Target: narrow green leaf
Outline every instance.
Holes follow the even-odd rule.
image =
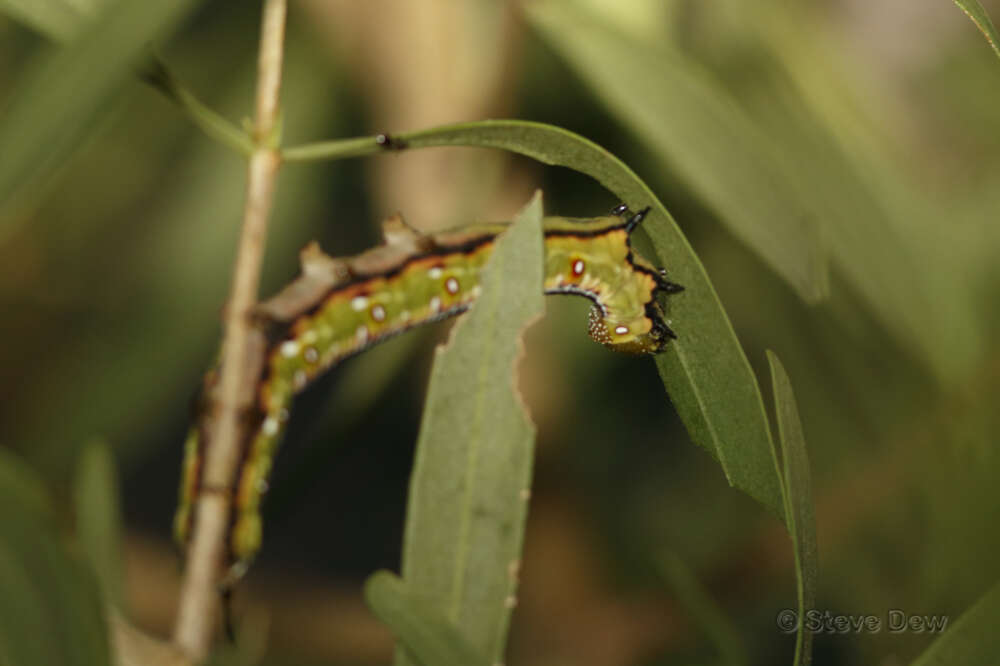
[[[1000,634],[997,630],[1000,625],[1000,583],[997,583],[970,608],[963,613],[918,659],[913,662],[913,666],[994,666],[1000,657]]]
[[[119,608],[123,608],[124,598],[121,527],[122,523],[119,487],[116,464],[110,448],[104,442],[94,441],[84,447],[78,463],[75,487],[75,499],[77,536],[86,555],[96,574],[105,598]]]
[[[648,145],[653,152],[719,214],[722,221],[810,303],[823,299],[828,293],[828,261],[820,241],[816,210],[797,176],[798,165],[789,161],[745,111],[700,65],[663,43],[641,43],[617,31],[609,22],[596,19],[571,3],[539,2],[526,7],[530,22],[613,112]]]
[[[10,232],[13,225],[24,220],[22,207],[52,175],[93,127],[110,99],[132,75],[135,67],[147,53],[150,43],[172,31],[197,4],[199,0],[158,0],[143,2],[115,1],[71,43],[60,50],[45,46],[21,80],[0,126],[0,143],[5,153],[0,168],[0,237]]]
[[[669,553],[659,564],[659,570],[677,600],[711,641],[723,663],[729,666],[739,666],[750,662],[745,646],[741,640],[737,630],[697,578],[692,570],[675,553]]]
[[[79,5],[62,0],[0,0],[0,11],[46,37],[60,41],[66,40],[77,34],[88,17]]]
[[[449,621],[439,609],[422,602],[411,593],[402,579],[387,571],[378,571],[368,578],[364,587],[365,600],[376,616],[390,628],[408,655],[422,666],[486,666],[490,663],[471,646],[453,623]]]
[[[515,391],[515,366],[522,347],[519,336],[544,310],[543,289],[542,200],[539,192],[497,242],[481,280],[482,292],[470,312],[456,323],[449,342],[437,350],[415,457],[408,504],[403,553],[403,578],[409,591],[417,600],[436,609],[461,629],[468,642],[493,663],[502,661],[511,611],[514,605],[533,455],[534,430]],[[397,664],[410,663],[404,653],[397,652]]]
[[[22,492],[24,488],[42,486],[24,464],[0,472],[0,610],[0,664],[48,664],[101,666],[109,663],[108,635],[99,591],[90,571],[67,553],[48,511],[39,511],[38,502]],[[15,486],[6,484],[15,474],[29,476]],[[0,457],[0,469],[7,467],[10,459]]]
[[[975,318],[973,270],[956,270],[950,265],[962,256],[952,225],[941,225],[942,217],[954,218],[954,207],[943,204],[899,167],[897,146],[885,126],[895,122],[894,115],[875,110],[881,105],[843,62],[829,56],[847,44],[824,24],[811,3],[781,0],[762,7],[754,4],[727,3],[735,12],[714,13],[709,23],[725,16],[729,31],[741,41],[737,51],[750,55],[746,65],[729,60],[726,69],[732,84],[741,88],[740,103],[785,157],[797,165],[796,173],[817,214],[815,218],[839,278],[895,338],[904,352],[920,359],[946,385],[964,381],[985,352],[987,342]],[[946,253],[940,251],[944,244],[953,249]]]
[[[648,206],[652,209],[635,237],[647,236],[652,242],[659,265],[665,267],[672,279],[686,287],[686,292],[671,300],[672,327],[680,337],[655,359],[666,388],[692,439],[718,459],[730,484],[749,494],[779,517],[785,517],[779,479],[772,460],[772,443],[759,386],[706,271],[669,213],[644,182],[621,161],[601,147],[572,132],[546,124],[513,120],[495,120],[460,124],[395,135],[399,146],[414,148],[441,146],[470,146],[496,148],[521,154],[546,164],[567,167],[592,177],[635,210]],[[374,136],[313,144],[283,150],[286,159],[307,160],[348,158],[386,151]]]
[[[961,8],[970,18],[981,31],[990,45],[1000,58],[1000,37],[995,26],[987,13],[978,0],[954,0],[955,4]]]
[[[808,458],[806,453],[805,442],[794,393],[789,379],[778,357],[768,349],[767,357],[771,370],[780,443],[783,462],[784,494],[787,527],[793,543],[796,569],[799,626],[796,641],[795,665],[806,666],[812,662],[812,633],[804,628],[802,620],[807,612],[815,607],[818,560],[815,519]],[[774,464],[778,464],[777,451]]]
[[[50,517],[54,516],[51,500],[45,487],[28,464],[8,448],[0,446],[0,489],[16,497],[17,501],[37,515]]]
[[[249,134],[200,101],[157,57],[151,57],[144,63],[138,72],[140,78],[163,94],[187,114],[191,121],[210,137],[245,155],[249,155],[253,148],[253,141]],[[19,0],[0,0],[0,11],[8,14],[55,42],[68,42],[84,28],[89,20],[105,2],[101,0],[85,10],[60,0],[25,1]]]

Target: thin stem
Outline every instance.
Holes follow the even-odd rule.
[[[377,138],[372,136],[320,142],[287,148],[282,151],[282,158],[284,162],[314,161],[344,159],[368,155],[385,149],[383,145],[379,144]]]
[[[277,150],[278,116],[286,6],[286,0],[264,0],[259,56],[255,127],[256,146],[248,165],[248,187],[242,228],[226,316],[217,402],[209,412],[203,432],[209,432],[202,483],[205,490],[196,501],[194,528],[189,551],[174,634],[174,642],[195,661],[202,661],[207,656],[215,629],[219,598],[217,587],[225,557],[225,543],[231,508],[231,496],[219,490],[231,487],[240,455],[239,416],[253,397],[241,388],[252,385],[253,333],[248,315],[256,300],[269,215],[272,204],[275,178],[281,160]]]
[[[557,127],[536,122],[502,119],[452,124],[414,131],[375,136],[318,142],[289,147],[282,150],[282,161],[287,162],[297,162],[346,159],[378,153],[443,146],[461,146],[492,147],[510,150],[509,142],[480,136],[480,131],[501,128],[507,130],[522,129],[533,130],[549,130],[573,137],[572,133]]]

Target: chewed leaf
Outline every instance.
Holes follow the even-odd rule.
[[[534,429],[528,420],[514,387],[515,363],[520,354],[520,337],[525,327],[542,313],[543,247],[541,225],[542,200],[538,194],[500,238],[482,275],[482,293],[468,314],[456,324],[449,343],[437,352],[418,442],[408,504],[403,559],[403,577],[408,591],[459,626],[465,639],[493,663],[500,662],[515,595],[531,471]],[[411,663],[405,652],[397,652],[396,664]]]
[[[488,666],[489,662],[468,643],[454,624],[448,620],[440,610],[423,602],[409,591],[405,583],[396,576],[386,571],[378,571],[365,582],[364,593],[366,602],[378,618],[388,625],[401,644],[402,649],[418,663],[424,666]]]

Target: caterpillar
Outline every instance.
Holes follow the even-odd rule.
[[[292,398],[318,376],[341,361],[414,326],[454,316],[468,309],[479,294],[479,275],[506,223],[475,225],[424,235],[405,225],[398,215],[383,223],[383,244],[352,258],[329,258],[313,242],[302,251],[302,275],[273,297],[257,306],[253,314],[255,342],[258,354],[252,405],[241,424],[242,460],[231,488],[233,505],[228,543],[229,581],[237,579],[247,569],[262,541],[261,502],[266,493],[272,462],[288,417]],[[588,320],[589,336],[613,350],[635,353],[657,353],[676,336],[668,325],[657,294],[676,294],[684,288],[668,280],[665,273],[631,250],[630,235],[650,209],[633,214],[622,204],[607,216],[590,219],[547,217],[543,220],[545,259],[544,291],[548,294],[576,294],[594,301]],[[191,535],[195,501],[201,489],[201,469],[204,442],[210,440],[198,417],[187,438],[174,528],[175,540],[183,547]],[[208,409],[218,373],[216,369],[206,375],[199,410]]]

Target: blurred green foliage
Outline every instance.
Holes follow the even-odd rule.
[[[404,7],[338,9],[305,0],[291,7],[283,101],[285,145],[501,115],[551,122],[586,136],[618,155],[655,190],[694,247],[758,377],[766,376],[765,349],[774,349],[789,371],[810,456],[820,563],[816,608],[884,617],[889,609],[949,616],[951,629],[918,663],[995,662],[996,588],[999,543],[995,398],[1000,392],[1000,268],[1000,63],[965,17],[948,3],[763,0],[534,3],[502,30],[485,2],[426,7],[427,22],[394,20]],[[140,594],[163,577],[135,544],[150,538],[165,552],[189,400],[214,352],[243,199],[244,163],[239,155],[204,137],[177,107],[131,77],[151,46],[197,97],[237,126],[251,104],[258,17],[255,4],[121,3],[6,2],[0,63],[0,216],[0,398],[0,543],[4,605],[0,662],[99,663],[108,659],[101,599],[125,598],[135,620],[164,635],[171,602]],[[524,388],[540,431],[520,601],[512,626],[508,663],[790,663],[795,646],[774,624],[778,609],[797,607],[795,556],[775,520],[728,486],[714,461],[692,447],[648,360],[616,358],[584,340],[582,305],[549,301],[548,317],[531,333]],[[285,500],[265,509],[270,537],[255,576],[278,580],[294,602],[270,601],[277,614],[308,603],[316,581],[350,580],[351,600],[374,568],[399,568],[405,489],[429,355],[425,344],[370,351],[301,400],[273,484]],[[440,188],[398,198],[381,174],[409,164],[437,174],[433,155],[419,151],[358,162],[290,164],[282,170],[267,253],[265,295],[294,275],[297,249],[316,236],[331,254],[350,254],[374,243],[373,220],[386,213],[430,206],[445,221],[459,209],[454,182],[499,182],[520,205],[524,180],[545,189],[547,211],[573,215],[601,214],[617,202],[592,183],[567,172],[514,161],[438,182]],[[477,40],[507,54],[498,70],[465,72],[463,81],[495,81],[494,104],[469,105],[434,74],[417,49],[394,61],[390,51],[413,33],[444,50]],[[917,659],[934,635],[884,632],[813,636],[816,664],[903,663]],[[275,616],[269,663],[376,663],[390,657],[354,645],[324,652],[301,625],[283,629]],[[763,392],[783,428],[785,484],[801,460],[789,454],[787,400]],[[989,37],[997,3],[958,2]],[[517,208],[496,194],[479,202],[476,214],[510,216]],[[115,459],[122,475],[124,535],[116,527]],[[121,540],[135,573],[127,586],[115,558]],[[698,359],[712,369],[712,334]],[[84,447],[96,437],[110,442],[114,451]],[[441,118],[420,113],[431,101],[443,108]],[[755,425],[736,419],[724,425],[735,433]],[[295,475],[296,460],[323,461]],[[371,372],[385,379],[350,390]],[[65,41],[54,47],[30,28]],[[448,62],[479,62],[461,51]]]
[[[0,478],[17,481],[0,485],[0,600],[0,661],[6,664],[93,664],[99,666],[109,663],[108,633],[97,584],[89,568],[69,551],[60,539],[54,515],[40,499],[40,483],[24,465],[6,453],[0,460]]]

